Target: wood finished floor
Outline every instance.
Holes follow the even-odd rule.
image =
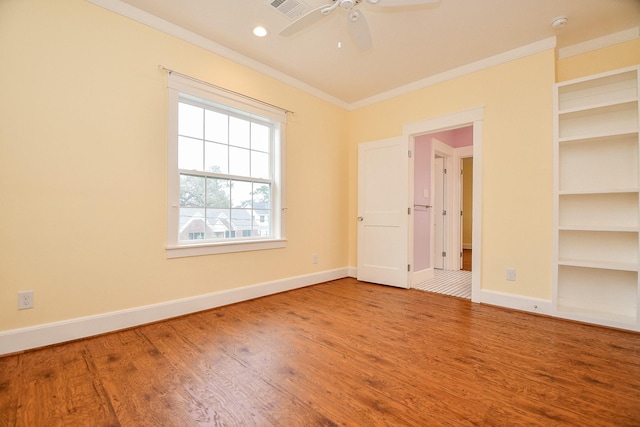
[[[0,358],[0,426],[276,426],[525,426],[640,426],[640,334],[608,329],[476,304],[466,300],[418,291],[398,289],[343,279],[115,333]]]

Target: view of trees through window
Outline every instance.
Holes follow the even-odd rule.
[[[268,237],[272,235],[271,220],[271,140],[272,130],[269,123],[229,114],[189,102],[180,102],[178,120],[178,163],[180,178],[180,191],[179,198],[180,220],[179,240],[206,240]]]

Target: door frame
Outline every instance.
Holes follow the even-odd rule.
[[[472,146],[454,148],[435,138],[432,138],[430,161],[432,166],[431,171],[431,194],[435,196],[439,194],[435,186],[435,176],[437,172],[433,166],[437,157],[445,158],[447,172],[444,178],[445,184],[445,203],[443,207],[447,212],[444,231],[445,239],[444,248],[447,254],[443,262],[444,270],[461,270],[460,256],[462,248],[461,240],[462,232],[459,216],[462,208],[461,201],[461,173],[460,162],[463,157],[473,157]],[[435,236],[433,224],[435,221],[436,213],[434,208],[430,227],[432,232],[430,236],[431,252],[432,259],[431,268],[435,268],[434,260],[436,256],[435,245]]]
[[[404,125],[402,137],[406,142],[411,152],[415,152],[415,137],[426,134],[454,129],[470,125],[473,125],[473,140],[472,155],[474,159],[473,178],[473,204],[472,239],[474,246],[472,254],[472,302],[480,302],[482,258],[482,132],[484,113],[484,106],[472,109],[410,123]],[[413,211],[408,219],[409,262],[413,262],[414,252],[414,222]],[[414,206],[414,173],[415,169],[413,155],[409,162],[409,205]],[[412,287],[415,283],[411,274],[409,280]]]

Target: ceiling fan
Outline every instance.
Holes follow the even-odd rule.
[[[438,2],[440,0],[331,0],[332,3],[324,5],[312,10],[280,31],[279,35],[286,36],[290,36],[305,28],[310,26],[324,17],[330,14],[336,9],[340,7],[348,11],[348,24],[349,33],[357,48],[364,51],[371,49],[371,36],[369,28],[365,18],[361,11],[358,10],[357,6],[364,2],[381,7],[399,7],[429,4]]]

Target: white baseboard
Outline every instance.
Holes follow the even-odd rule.
[[[134,308],[73,319],[0,332],[0,355],[8,354],[106,333],[222,306],[338,279],[350,276],[352,268],[345,268],[338,269],[272,281],[244,287]]]
[[[357,267],[348,267],[348,277],[355,278],[357,278]]]
[[[480,289],[480,297],[478,302],[523,311],[547,315],[552,316],[552,305],[551,301],[542,299],[516,295],[496,291],[484,290]]]

